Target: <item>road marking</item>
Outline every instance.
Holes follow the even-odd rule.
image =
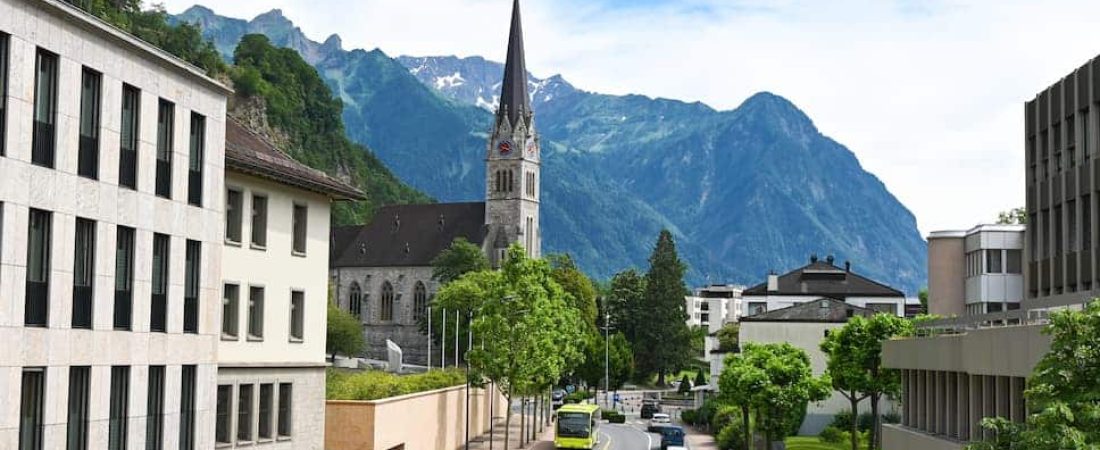
[[[604,432],[600,433],[606,438],[606,442],[604,444],[602,448],[602,450],[608,450],[610,446],[611,440],[611,436]]]

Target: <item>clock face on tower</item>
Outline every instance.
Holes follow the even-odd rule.
[[[507,155],[511,153],[513,145],[511,141],[507,140],[499,142],[498,148],[500,155]]]

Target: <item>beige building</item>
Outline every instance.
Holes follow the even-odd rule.
[[[0,0],[0,400],[0,449],[121,448],[209,449],[215,445],[213,432],[222,238],[223,142],[227,88],[187,64],[61,2],[50,0]]]
[[[221,337],[218,346],[215,443],[220,447],[254,447],[319,450],[324,448],[325,350],[328,291],[327,267],[329,246],[330,202],[363,198],[361,192],[299,163],[231,120],[226,126],[225,189],[225,243],[221,269],[222,281]]]
[[[946,317],[983,314],[1018,309],[1024,294],[1023,255],[1025,225],[990,225],[978,225],[968,230],[937,231],[928,235],[928,301],[930,314]]]

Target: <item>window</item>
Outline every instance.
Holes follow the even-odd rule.
[[[1077,214],[1076,201],[1071,200],[1066,203],[1067,212],[1068,216],[1067,220],[1068,226],[1068,250],[1071,252],[1077,252],[1077,223],[1076,218]]]
[[[304,292],[298,291],[291,292],[290,313],[290,339],[300,341],[304,339],[304,306],[305,296]]]
[[[201,241],[186,240],[185,269],[184,304],[183,332],[187,333],[198,333],[199,311],[200,278],[201,268]]]
[[[158,104],[158,113],[156,151],[156,168],[155,195],[171,199],[173,138],[174,130],[174,104],[161,98]]]
[[[128,227],[118,226],[116,234],[115,290],[113,328],[124,330],[130,330],[132,325],[132,306],[135,230]]]
[[[180,424],[179,428],[180,432],[179,445],[180,450],[194,450],[195,444],[195,411],[196,389],[196,365],[183,365],[181,369],[181,390],[180,413]]]
[[[252,200],[251,242],[253,246],[261,248],[266,247],[266,243],[267,231],[266,227],[267,221],[267,198],[263,196],[253,195]]]
[[[41,450],[43,446],[43,420],[45,377],[45,368],[24,368],[22,372],[19,437],[19,450]]]
[[[32,326],[46,326],[48,313],[48,290],[50,271],[51,235],[51,228],[52,214],[46,211],[34,209],[30,209],[29,218],[29,235],[28,239],[25,316],[25,325]]]
[[[39,48],[36,55],[35,69],[34,116],[32,135],[32,164],[50,168],[54,168],[56,131],[55,127],[57,100],[57,86],[58,60],[57,55]]]
[[[990,273],[995,274],[1004,272],[1002,261],[1002,251],[998,249],[985,250],[986,258],[985,273]]]
[[[1006,250],[1005,261],[1005,265],[1006,267],[1005,272],[1011,274],[1022,274],[1022,259],[1021,250]]]
[[[292,249],[294,253],[304,255],[306,252],[306,246],[308,211],[306,205],[294,204],[293,209],[293,244]]]
[[[195,206],[202,206],[203,192],[203,168],[205,145],[205,117],[196,113],[192,113],[191,118],[188,175],[188,203]]]
[[[1082,250],[1090,250],[1092,246],[1092,204],[1090,195],[1084,195],[1081,197],[1082,219]]]
[[[108,450],[125,450],[127,446],[128,424],[128,407],[129,389],[130,367],[126,366],[112,366],[111,371],[110,402],[108,446]]]
[[[1030,253],[1031,261],[1039,261],[1038,234],[1038,230],[1036,229],[1039,225],[1039,215],[1034,213],[1030,215],[1028,223],[1033,225],[1027,227],[1026,233],[1029,237],[1030,241]]]
[[[272,426],[273,402],[274,388],[273,384],[261,384],[259,388],[258,427],[257,425],[258,439],[272,439],[274,430]]]
[[[534,257],[534,223],[532,217],[526,217],[525,244],[525,249],[529,257]]]
[[[229,189],[226,196],[226,241],[233,243],[240,243],[242,231],[242,194],[240,191]]]
[[[168,280],[170,245],[169,236],[158,233],[154,234],[152,264],[152,295],[150,313],[150,330],[154,332],[166,332]]]
[[[414,290],[414,320],[419,321],[423,320],[426,314],[427,308],[427,290],[423,282],[417,281]]]
[[[75,225],[74,265],[73,274],[73,299],[72,328],[92,329],[93,305],[93,286],[95,262],[96,232],[96,222],[87,219],[77,218]]]
[[[361,319],[362,307],[362,295],[360,286],[357,282],[353,282],[349,290],[349,312],[358,319]]]
[[[1042,226],[1042,240],[1041,244],[1043,257],[1045,258],[1050,256],[1051,252],[1050,250],[1052,245],[1050,231],[1053,225],[1050,209],[1044,209],[1043,214],[1044,219]]]
[[[239,321],[238,317],[239,305],[239,286],[232,284],[225,284],[223,290],[222,333],[223,337],[231,338],[235,339],[238,335],[238,325]]]
[[[1062,206],[1056,206],[1054,209],[1054,220],[1053,224],[1055,236],[1055,240],[1053,244],[1054,256],[1061,256],[1063,252],[1065,243],[1063,236],[1063,230],[1064,218],[1062,208]]]
[[[1082,128],[1082,152],[1085,163],[1090,162],[1091,154],[1089,139],[1089,132],[1090,126],[1088,109],[1086,108],[1079,113],[1082,121],[1081,130]]]
[[[1069,161],[1069,167],[1072,168],[1076,167],[1075,127],[1075,118],[1072,117],[1066,120],[1066,127],[1067,133],[1066,137],[1067,145],[1067,150]]]
[[[989,302],[991,303],[986,303],[986,313],[994,313],[1001,312],[1003,308],[1001,303],[993,302]]]
[[[892,314],[896,314],[897,307],[891,303],[868,303],[864,306],[870,310],[877,314],[881,313]]]
[[[293,396],[291,383],[279,383],[278,408],[278,437],[289,437],[292,433],[292,404]]]
[[[253,402],[253,386],[243,384],[238,386],[238,409],[237,432],[237,442],[251,442],[253,439],[252,426]]]
[[[380,321],[393,321],[394,293],[392,285],[387,281],[382,285],[380,316]]]
[[[149,366],[148,381],[147,411],[146,426],[146,450],[160,450],[163,444],[163,429],[165,366]]]
[[[137,88],[125,84],[123,87],[121,117],[119,171],[119,185],[132,189],[136,189],[137,183],[138,158],[137,153],[139,138],[140,92]]]
[[[249,338],[263,338],[264,312],[264,287],[250,286],[249,291],[248,329]]]
[[[68,408],[67,421],[67,450],[87,450],[88,431],[90,384],[90,366],[71,366],[69,372]]]
[[[766,302],[749,302],[748,307],[748,316],[750,316],[767,312],[767,306]]]
[[[82,71],[82,88],[80,102],[79,134],[78,151],[78,175],[93,179],[98,179],[99,157],[99,134],[101,91],[101,74],[86,67]]]
[[[7,106],[6,102],[9,66],[8,63],[9,45],[10,37],[6,34],[0,32],[0,156],[4,156],[5,154]]]
[[[216,402],[216,418],[215,441],[220,444],[231,444],[231,426],[232,396],[232,385],[220,385],[217,387]]]

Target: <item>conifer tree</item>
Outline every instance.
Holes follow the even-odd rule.
[[[684,298],[688,291],[684,284],[683,278],[686,268],[678,256],[672,234],[667,230],[662,230],[649,260],[650,268],[646,276],[646,286],[642,304],[637,312],[638,320],[646,325],[636,330],[635,355],[640,372],[647,374],[657,373],[658,385],[665,386],[665,375],[674,369],[684,365],[691,354],[690,331],[686,323],[687,315],[684,309]]]

